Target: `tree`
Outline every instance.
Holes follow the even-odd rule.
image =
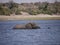
[[[41,9],[45,11],[47,10],[48,4],[47,2],[43,3],[41,3],[43,4],[38,7],[40,11],[40,9]]]
[[[16,8],[18,8],[18,4],[14,2],[12,1],[14,0],[11,0],[9,3],[9,8],[11,9],[15,7]]]
[[[48,6],[48,3],[46,1],[45,4],[43,8],[44,11],[46,11]]]
[[[55,7],[54,5],[56,15],[58,12],[58,4],[57,0],[55,0],[55,5],[54,3]]]

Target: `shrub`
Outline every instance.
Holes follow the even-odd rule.
[[[38,14],[36,10],[32,10],[28,12],[30,15],[37,15]]]
[[[18,10],[14,13],[17,15],[21,15],[21,11],[19,10]]]
[[[49,10],[45,10],[47,11],[42,11],[43,14],[47,14],[52,15],[52,12]]]
[[[37,10],[37,13],[40,14],[44,11],[41,9],[42,10]]]
[[[4,14],[3,12],[3,14],[6,15],[10,15],[11,13],[9,9],[7,8],[3,9]]]
[[[13,2],[9,2],[9,7],[7,8],[11,9],[14,8],[18,8],[18,4]]]
[[[39,6],[38,8],[39,10],[43,9],[43,6]]]
[[[10,15],[11,13],[10,9],[2,7],[0,7],[0,15]]]
[[[43,9],[45,12],[47,10],[48,4],[46,1],[45,4],[39,6],[38,8],[39,10]]]

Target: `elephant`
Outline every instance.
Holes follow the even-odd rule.
[[[23,29],[27,28],[23,25],[18,24],[14,26],[13,29]]]
[[[24,25],[20,25],[20,23],[18,26],[18,24],[14,26],[13,30],[14,29],[36,29],[41,28],[35,24],[35,23],[28,23]]]

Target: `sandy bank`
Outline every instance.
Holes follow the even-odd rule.
[[[35,15],[37,16],[31,15],[15,15],[11,16],[0,16],[0,21],[7,20],[60,20],[60,16],[58,15]]]

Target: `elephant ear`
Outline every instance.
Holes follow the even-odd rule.
[[[31,23],[32,26],[37,26],[36,23]]]
[[[36,29],[40,28],[39,25],[38,27],[36,23],[30,23],[32,27],[32,29]]]
[[[28,29],[32,29],[32,25],[29,23],[24,26]]]
[[[37,29],[37,24],[36,23],[32,23],[32,27],[33,29]]]

